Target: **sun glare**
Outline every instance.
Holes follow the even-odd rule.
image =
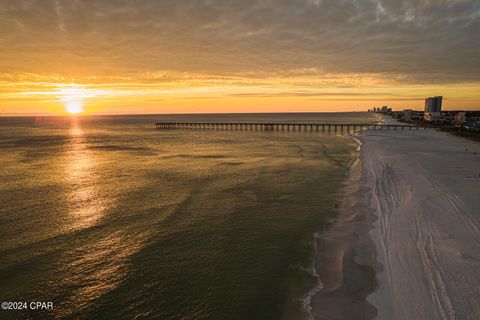
[[[70,114],[78,114],[82,112],[83,112],[83,107],[82,102],[78,101],[67,101],[66,104],[66,111]]]
[[[88,92],[85,88],[77,85],[66,85],[59,90],[55,92],[59,99],[64,104],[66,112],[72,115],[75,115],[84,112],[83,108],[84,104],[84,100],[89,97],[94,96],[93,94]]]

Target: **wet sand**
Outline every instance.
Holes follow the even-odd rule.
[[[317,240],[319,273],[324,287],[312,300],[315,319],[480,319],[480,313],[480,189],[480,144],[433,130],[379,131],[363,132],[360,137],[362,144],[360,160],[357,167],[352,168],[351,184],[346,189],[347,195],[340,206],[338,220]]]
[[[349,176],[345,183],[343,192],[344,196],[337,209],[338,215],[335,221],[329,226],[327,231],[318,235],[316,244],[317,254],[317,272],[322,282],[322,289],[312,298],[313,315],[315,319],[374,319],[377,313],[376,308],[365,299],[376,289],[375,271],[374,267],[376,263],[375,248],[369,233],[375,218],[369,207],[369,187],[364,178],[363,165],[360,157],[353,165]]]

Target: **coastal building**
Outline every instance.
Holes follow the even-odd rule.
[[[431,122],[438,127],[462,130],[467,130],[475,132],[480,132],[480,111],[451,111],[427,112],[409,109],[405,109],[402,111],[391,111],[391,109],[385,106],[386,107],[375,107],[371,110],[375,112],[390,115],[391,117],[400,121],[420,124],[423,122]],[[432,99],[426,102],[426,111],[432,111],[441,110],[441,99]],[[433,105],[431,101],[435,101],[435,105]],[[439,106],[436,105],[438,100]]]
[[[376,108],[376,109],[378,113],[387,114],[392,114],[392,108],[390,108],[387,106],[381,106],[383,107]]]
[[[425,99],[425,103],[424,112],[426,113],[430,113],[435,112],[435,103],[436,103],[434,98],[427,98]]]
[[[411,109],[405,109],[404,111],[403,109],[403,114],[402,119],[405,121],[411,121],[412,119],[412,114],[413,110]]]
[[[424,112],[426,113],[430,113],[441,112],[443,96],[436,96],[434,97],[429,97],[425,99],[425,107]]]
[[[387,106],[384,106],[380,107],[373,107],[375,108],[371,109],[373,113],[374,112],[389,115],[393,115],[393,113],[392,108],[390,108]],[[370,112],[370,109],[369,110]]]
[[[462,123],[462,128],[466,129],[480,132],[480,111],[468,111],[466,112],[465,113],[465,120],[463,124]]]
[[[465,121],[466,117],[466,113],[464,112],[457,112],[455,115],[455,124],[458,125],[462,125]]]
[[[424,118],[425,121],[432,122],[439,121],[441,118],[441,113],[443,97],[441,96],[436,96],[434,97],[429,97],[425,99]]]
[[[424,117],[424,111],[412,111],[411,119],[414,121],[419,121],[423,119]]]
[[[403,111],[393,111],[391,114],[391,116],[395,119],[402,119],[403,115]]]
[[[480,132],[480,119],[477,120],[473,119],[466,119],[465,123],[461,127],[466,129]]]
[[[402,121],[407,122],[411,122],[420,121],[424,119],[424,112],[411,109],[404,109],[403,111],[395,112],[392,113],[392,117],[393,117]]]
[[[441,113],[439,112],[425,112],[424,116],[424,120],[428,122],[436,122],[440,121],[441,117]]]

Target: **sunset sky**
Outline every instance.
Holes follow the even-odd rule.
[[[362,110],[387,104],[395,109],[422,108],[425,96],[444,95],[444,109],[480,109],[480,2],[475,0],[203,0],[83,1],[79,0],[0,0],[0,115],[23,114],[58,114],[82,111],[87,114],[233,112],[281,112]]]

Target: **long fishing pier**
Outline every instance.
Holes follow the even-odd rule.
[[[226,130],[281,131],[296,131],[313,132],[324,131],[335,132],[365,130],[412,130],[427,129],[427,126],[421,126],[404,124],[373,124],[351,123],[342,123],[338,124],[326,123],[267,123],[233,122],[156,122],[156,129],[203,129]]]

